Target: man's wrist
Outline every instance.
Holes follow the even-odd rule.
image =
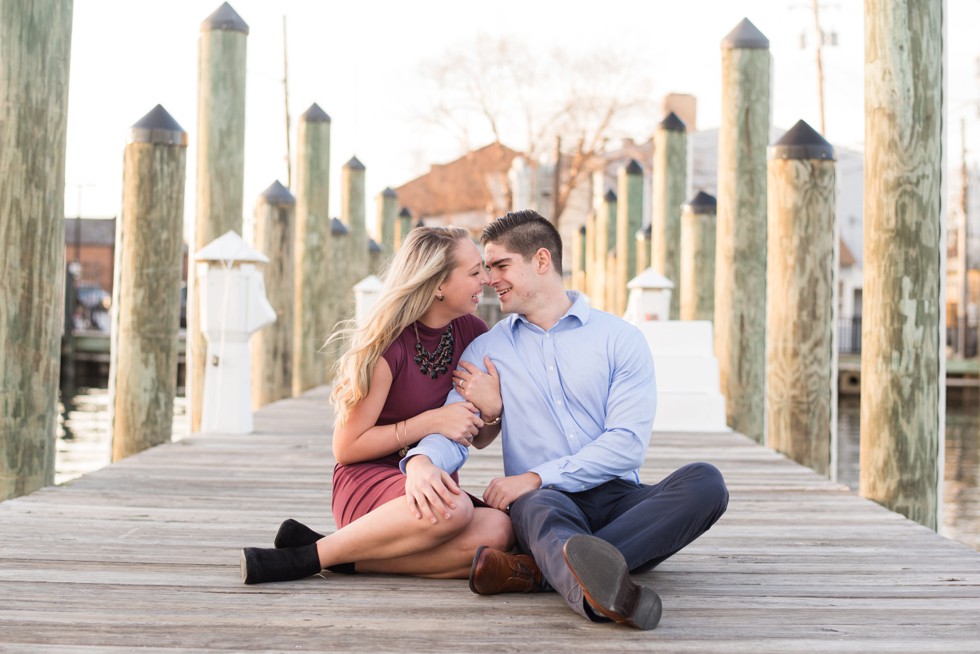
[[[423,454],[414,454],[406,460],[405,464],[405,468],[406,474],[415,461],[423,461],[431,465],[432,465],[431,459],[427,456]],[[420,463],[416,463],[415,466],[424,465]]]

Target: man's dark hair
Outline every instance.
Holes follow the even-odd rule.
[[[560,234],[552,223],[533,210],[525,210],[514,212],[509,212],[486,226],[482,234],[481,243],[485,245],[490,242],[497,242],[508,251],[521,254],[525,261],[529,261],[540,248],[545,248],[550,252],[553,265],[558,274],[562,275],[562,243]]]

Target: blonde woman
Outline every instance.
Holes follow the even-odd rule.
[[[273,549],[245,548],[242,552],[242,573],[245,584],[300,579],[327,569],[338,573],[369,572],[400,574],[439,578],[467,578],[476,547],[490,543],[506,552],[515,544],[509,516],[460,491],[457,478],[431,466],[412,466],[406,476],[398,467],[404,452],[428,434],[439,433],[465,444],[491,439],[499,429],[502,406],[496,370],[487,358],[488,374],[465,362],[457,369],[462,351],[488,327],[475,313],[487,277],[479,251],[464,229],[449,227],[419,227],[414,229],[390,263],[380,298],[362,324],[340,332],[350,346],[337,365],[332,401],[337,413],[332,450],[337,461],[333,479],[333,514],[338,531],[325,537],[291,519],[282,523]],[[455,381],[467,402],[442,406]]]

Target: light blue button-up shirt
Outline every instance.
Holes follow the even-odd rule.
[[[542,487],[574,492],[586,490],[618,477],[639,482],[638,469],[646,454],[656,409],[656,385],[652,355],[640,331],[620,318],[590,308],[586,299],[570,290],[571,309],[547,332],[518,315],[510,315],[471,343],[461,357],[484,371],[483,357],[488,355],[499,371],[504,410],[502,428],[504,470],[507,477],[533,471],[541,477]],[[402,461],[402,471],[409,457],[420,454],[428,456],[435,465],[451,473],[461,467],[468,455],[468,448],[435,433],[424,438]],[[447,399],[447,404],[465,400],[454,389]]]

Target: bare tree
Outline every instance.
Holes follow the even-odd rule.
[[[426,95],[431,104],[422,109],[424,120],[453,134],[464,152],[492,139],[522,150],[530,161],[535,161],[558,142],[564,144],[552,220],[557,226],[571,194],[601,162],[606,142],[647,123],[641,118],[653,116],[652,82],[627,54],[607,50],[571,53],[561,50],[543,51],[508,38],[483,36],[470,44],[453,46],[438,59],[424,63],[421,76],[431,87]]]

